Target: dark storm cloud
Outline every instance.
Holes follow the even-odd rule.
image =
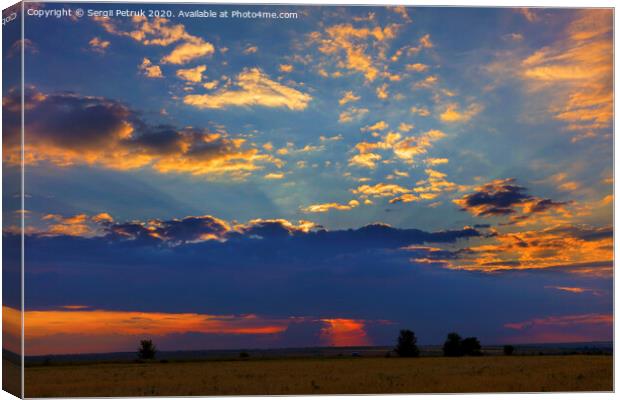
[[[504,215],[511,214],[515,212],[514,206],[532,198],[526,192],[526,188],[514,184],[515,179],[509,178],[507,179],[495,180],[476,188],[478,190],[459,199],[454,202],[460,206],[463,211],[468,211],[477,216]]]
[[[86,96],[71,92],[42,93],[32,86],[25,87],[25,128],[28,133],[26,144],[28,156],[25,162],[35,164],[43,161],[62,166],[77,164],[86,164],[121,170],[150,167],[161,173],[187,173],[195,175],[231,173],[241,174],[261,168],[257,163],[272,163],[280,165],[280,160],[261,152],[256,148],[245,145],[245,140],[233,138],[222,132],[215,133],[199,128],[180,128],[168,125],[149,125],[137,112],[120,102],[102,97]],[[20,159],[20,110],[21,95],[18,90],[10,90],[3,98],[4,111],[3,126],[7,134],[5,144],[5,161],[17,164]]]
[[[556,210],[563,210],[565,206],[571,204],[570,202],[557,202],[551,199],[538,198],[527,193],[527,188],[516,184],[514,178],[507,178],[505,179],[497,179],[476,188],[475,192],[465,195],[459,199],[452,201],[459,206],[462,211],[467,211],[473,215],[483,217],[512,215],[510,223],[515,223],[527,219],[533,214]]]

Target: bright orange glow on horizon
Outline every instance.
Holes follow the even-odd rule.
[[[365,322],[360,320],[344,319],[339,319],[322,319],[321,321],[327,324],[327,326],[321,330],[321,337],[328,342],[330,346],[334,346],[338,347],[345,346],[367,346],[371,344],[365,330]]]

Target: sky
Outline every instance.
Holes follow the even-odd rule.
[[[48,18],[37,16],[73,5],[28,3],[24,39],[3,42],[5,64],[15,65],[23,45],[25,60],[25,209],[5,210],[4,246],[19,246],[19,219],[25,217],[25,355],[133,351],[140,338],[150,337],[161,350],[393,345],[400,329],[413,329],[422,344],[440,344],[449,332],[478,337],[483,344],[612,341],[613,235],[613,166],[612,11],[608,9],[251,6],[171,5],[169,18],[99,16]],[[4,182],[18,178],[20,157],[19,124],[21,94],[18,80],[3,78]],[[19,303],[4,299],[5,331],[19,324]],[[232,10],[289,13],[290,18],[230,18]],[[82,4],[83,10],[148,9],[147,5]],[[218,18],[183,18],[178,11],[214,10]],[[9,253],[4,276],[18,275],[18,257]],[[4,189],[5,203],[17,193]]]

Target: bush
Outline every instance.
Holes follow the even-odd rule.
[[[443,346],[443,350],[444,356],[453,357],[457,357],[466,355],[471,356],[478,356],[482,355],[480,341],[475,337],[470,337],[463,339],[456,333],[449,333],[446,341]]]
[[[414,332],[410,330],[401,330],[400,333],[395,351],[400,357],[415,357],[419,356],[419,350],[417,346],[417,339]]]
[[[153,340],[148,339],[148,340],[140,340],[140,346],[138,349],[138,360],[151,360],[155,359],[155,356],[157,351],[155,346],[152,341]]]
[[[462,340],[461,344],[463,355],[478,356],[482,355],[480,341],[475,337],[470,337]]]
[[[448,334],[447,339],[443,346],[443,350],[444,356],[453,357],[463,356],[463,350],[461,344],[461,338],[458,334],[453,332]]]
[[[509,356],[513,354],[515,349],[514,346],[510,345],[507,345],[503,346],[503,351],[504,355],[505,355]]]

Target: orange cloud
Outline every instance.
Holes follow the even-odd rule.
[[[335,60],[337,69],[357,72],[363,74],[367,81],[373,81],[379,76],[380,70],[378,66],[382,58],[381,54],[385,52],[386,42],[394,38],[399,25],[392,24],[382,28],[378,26],[371,28],[357,28],[350,24],[340,24],[325,28],[325,32],[314,32],[310,34],[310,41],[317,44],[320,52]],[[379,48],[379,55],[374,56],[367,52],[369,48]]]
[[[471,103],[465,110],[461,111],[459,109],[459,105],[456,103],[451,103],[446,106],[444,111],[440,115],[440,119],[445,122],[453,123],[458,122],[467,122],[476,115],[484,109],[480,104],[475,103]]]
[[[350,107],[349,109],[344,111],[340,113],[339,118],[339,123],[348,123],[361,118],[369,112],[369,110],[365,108]]]
[[[430,115],[430,111],[427,109],[423,107],[414,107],[416,106],[412,107],[410,111],[415,114],[425,117]]]
[[[384,135],[381,141],[375,142],[359,142],[355,147],[359,154],[355,155],[349,160],[348,164],[373,169],[376,167],[376,163],[383,157],[376,152],[389,150],[398,159],[403,160],[408,163],[412,163],[416,157],[427,153],[432,146],[434,142],[445,137],[444,133],[438,130],[430,130],[415,136],[411,136],[403,137],[401,133],[395,132],[389,132]],[[388,125],[380,121],[378,127],[385,129]],[[374,127],[368,127],[367,129],[371,129]]]
[[[321,319],[327,326],[321,330],[321,338],[330,346],[342,347],[347,346],[366,346],[370,345],[370,341],[366,333],[364,321],[348,319]]]
[[[253,106],[276,107],[285,107],[291,110],[304,110],[307,106],[312,97],[293,88],[288,87],[270,79],[263,71],[258,68],[246,69],[245,69],[238,75],[236,83],[237,89],[232,89],[224,88],[212,94],[194,94],[185,96],[184,103],[199,108],[208,108],[219,109],[231,106]]]
[[[413,63],[415,64],[408,64],[406,67],[407,70],[417,72],[424,72],[428,70],[429,66],[425,64],[417,63]]]
[[[70,217],[66,217],[56,214],[49,214],[42,217],[42,221],[54,221],[48,228],[45,234],[50,235],[86,236],[94,236],[97,232],[92,226],[88,224],[89,220],[88,216],[85,214],[80,214]]]
[[[180,78],[187,81],[197,83],[202,81],[202,76],[203,72],[207,69],[206,65],[200,65],[193,68],[187,69],[180,69],[176,71],[176,75]]]
[[[449,192],[457,190],[465,190],[466,187],[458,185],[446,179],[447,174],[428,168],[425,171],[428,177],[424,180],[418,181],[415,186],[410,192],[390,200],[390,204],[403,202],[404,203],[426,200],[433,200],[435,199],[445,192]]]
[[[110,42],[108,41],[103,40],[98,37],[93,37],[89,42],[92,51],[102,54],[104,54],[106,49],[110,46]]]
[[[95,165],[111,169],[126,170],[149,167],[161,173],[186,173],[194,175],[215,175],[227,174],[241,179],[252,172],[263,168],[262,163],[270,163],[281,167],[281,160],[260,152],[259,148],[246,146],[246,139],[229,137],[225,132],[217,133],[191,128],[176,130],[172,127],[153,127],[140,120],[139,116],[124,105],[104,98],[81,96],[71,93],[63,93],[47,95],[28,87],[27,106],[30,112],[26,127],[32,140],[27,142],[25,163],[30,165],[46,162],[62,167],[77,165]],[[4,144],[5,162],[16,164],[21,163],[20,143],[15,140],[19,135],[9,134]],[[21,101],[14,97],[18,94],[12,92],[3,101],[6,112],[11,112],[11,104]],[[4,130],[19,132],[19,126],[7,126]]]
[[[456,261],[446,260],[448,268],[457,269],[474,270],[484,272],[496,272],[506,270],[530,270],[551,268],[569,273],[594,276],[610,276],[612,272],[613,258],[613,241],[610,228],[592,228],[578,227],[567,225],[527,231],[496,234],[490,244],[483,244],[471,247],[462,252],[460,258]]]
[[[122,29],[116,21],[105,17],[94,17],[93,20],[100,24],[108,33],[121,36],[128,37],[145,45],[168,46],[175,43],[180,43],[167,55],[162,58],[161,62],[173,64],[184,64],[197,58],[211,55],[215,51],[214,46],[203,39],[187,32],[183,24],[172,24],[167,18],[156,18],[150,19],[143,17],[134,17],[130,19],[131,28],[126,29]]]
[[[376,197],[392,197],[401,194],[408,193],[411,191],[406,188],[396,184],[379,183],[374,185],[362,185],[357,188],[352,190],[353,193],[365,197],[371,196]]]
[[[355,102],[361,99],[360,98],[360,97],[355,95],[352,91],[348,91],[343,94],[343,96],[339,101],[339,105],[344,105],[350,102]]]
[[[590,9],[578,11],[576,19],[571,22],[565,32],[565,38],[547,47],[542,48],[522,60],[520,74],[529,84],[529,90],[536,92],[545,92],[550,94],[549,111],[555,119],[565,122],[567,129],[578,132],[573,138],[574,142],[594,135],[597,130],[610,127],[613,116],[613,12],[609,9]]]
[[[214,53],[214,47],[212,44],[200,39],[194,42],[187,42],[179,45],[169,54],[162,58],[162,63],[178,64],[184,64],[197,58],[208,56]]]
[[[279,69],[281,72],[288,73],[292,72],[294,68],[293,69],[293,65],[287,64],[281,64],[280,66],[279,64]]]
[[[360,202],[356,200],[352,200],[347,203],[348,204],[330,203],[314,204],[300,209],[304,212],[313,213],[322,213],[327,212],[331,210],[348,211],[359,206]]]
[[[161,69],[159,65],[154,65],[148,58],[144,58],[142,62],[138,68],[146,77],[151,78],[162,78],[164,77]]]

